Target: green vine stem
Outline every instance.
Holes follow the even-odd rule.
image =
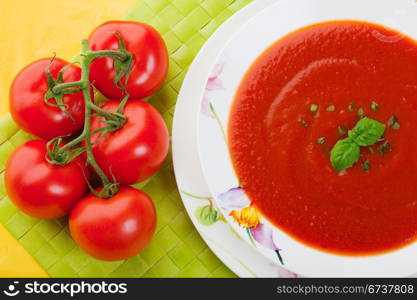
[[[78,81],[65,83],[63,83],[56,85],[52,88],[52,92],[55,94],[66,93],[64,92],[68,90],[68,88],[78,87],[81,89],[86,88],[85,86],[85,82],[84,82],[82,80]]]
[[[131,54],[126,51],[123,40],[118,34],[120,50],[111,50],[91,51],[88,40],[82,40],[82,48],[80,57],[81,61],[81,79],[78,81],[62,83],[62,80],[52,82],[48,91],[48,96],[52,96],[61,100],[65,94],[82,91],[85,103],[85,114],[84,127],[82,133],[77,137],[60,147],[64,137],[57,137],[48,142],[47,151],[47,158],[49,163],[59,165],[65,165],[85,151],[87,158],[87,163],[91,165],[99,177],[104,188],[98,193],[92,190],[96,195],[104,198],[108,198],[118,192],[118,184],[114,179],[110,180],[102,169],[98,165],[93,155],[91,137],[93,134],[100,133],[104,135],[110,132],[115,131],[123,127],[126,119],[122,112],[128,98],[128,94],[122,99],[120,106],[116,112],[105,111],[95,104],[91,98],[90,83],[89,79],[90,73],[90,65],[96,59],[102,57],[108,57],[116,61],[124,75],[118,77],[128,76],[130,72],[133,58]],[[103,122],[108,125],[92,132],[90,131],[91,119],[94,114],[103,117]],[[78,146],[82,141],[86,142],[84,147]],[[123,84],[122,86],[123,91],[126,92]]]
[[[212,197],[202,196],[200,196],[194,195],[183,190],[181,190],[181,194],[182,193],[187,196],[195,199],[206,200],[208,200],[212,205]]]
[[[227,146],[228,144],[226,132],[224,128],[220,119],[220,118],[216,112],[212,103],[210,101],[209,106],[210,110],[219,126],[220,127],[223,138],[226,144]]]

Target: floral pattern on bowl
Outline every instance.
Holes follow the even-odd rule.
[[[233,221],[237,223],[241,228],[245,230],[254,247],[257,247],[255,241],[262,246],[273,251],[277,254],[280,263],[284,266],[284,261],[280,253],[281,250],[276,243],[273,237],[273,231],[270,225],[263,221],[261,213],[257,210],[255,206],[251,205],[242,188],[238,187],[236,188],[232,188],[218,196],[219,204],[224,214],[233,218]]]
[[[228,147],[227,133],[225,129],[228,123],[230,107],[236,91],[245,73],[262,52],[278,39],[302,27],[335,19],[346,20],[359,20],[376,23],[394,28],[412,37],[417,39],[417,27],[409,24],[414,24],[417,13],[417,5],[412,0],[365,0],[360,3],[349,1],[341,1],[335,6],[333,0],[312,1],[308,0],[281,0],[248,21],[234,37],[225,46],[218,58],[218,62],[208,80],[202,100],[197,133],[200,161],[207,184],[217,207],[230,225],[241,237],[273,262],[279,262],[293,272],[313,277],[374,277],[383,276],[387,277],[408,276],[417,270],[417,262],[413,259],[417,250],[417,243],[399,250],[370,257],[363,257],[339,255],[322,251],[302,243],[270,223],[251,204],[240,185],[232,164]],[[389,42],[396,42],[394,36]],[[376,38],[384,38],[376,33]]]
[[[261,214],[249,201],[241,187],[234,187],[217,196],[218,204],[222,213],[232,224],[237,225],[240,229],[245,231],[247,237],[255,248],[259,246],[258,245],[276,253],[279,263],[284,266],[284,260],[280,252],[281,251],[273,237],[273,230],[270,224],[266,223]],[[215,64],[213,68],[212,72],[207,81],[201,104],[201,115],[215,120],[221,132],[226,145],[227,143],[227,136],[223,125],[216,111],[211,99],[215,98],[217,91],[221,91],[225,89],[221,76],[226,64],[225,62]],[[202,223],[207,223],[207,219],[214,220],[218,218],[217,211],[214,207],[211,199],[210,204],[195,212],[198,220]]]
[[[222,72],[224,67],[224,63],[217,63],[213,68],[212,72],[207,81],[207,83],[205,87],[205,91],[203,95],[203,99],[201,103],[201,113],[206,116],[209,117],[214,118],[213,114],[210,108],[210,99],[212,92],[219,90],[223,90],[224,86],[220,78],[220,76]]]

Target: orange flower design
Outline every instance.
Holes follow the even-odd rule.
[[[233,210],[228,214],[233,217],[234,221],[238,223],[241,227],[246,228],[252,228],[257,227],[260,222],[260,218],[261,214],[259,212],[256,208],[252,206],[249,206],[239,210]]]

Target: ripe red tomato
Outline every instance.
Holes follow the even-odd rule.
[[[168,68],[168,54],[166,46],[162,38],[158,32],[149,25],[142,23],[130,21],[111,21],[101,25],[92,32],[89,39],[92,50],[117,50],[119,46],[118,38],[114,33],[118,32],[125,42],[127,51],[133,55],[134,59],[132,71],[127,84],[127,89],[131,99],[142,99],[154,93],[162,84],[167,74]],[[114,86],[113,81],[115,77],[114,64],[113,60],[109,58],[98,58],[91,65],[91,79],[97,89],[101,91],[104,96],[111,99],[119,99],[123,96],[122,91]]]
[[[80,200],[85,194],[88,188],[84,176],[88,172],[85,167],[85,163],[81,157],[78,157],[65,166],[60,166],[49,164],[46,160],[46,142],[39,140],[31,140],[18,147],[13,153],[8,160],[5,171],[5,182],[7,193],[14,204],[25,213],[31,216],[41,218],[56,218],[61,217],[67,214],[76,202]]]
[[[64,96],[63,101],[67,108],[73,119],[66,115],[60,108],[47,105],[44,101],[45,94],[48,89],[47,78],[45,72],[49,64],[51,74],[55,80],[60,70],[69,63],[58,58],[54,59],[51,65],[51,58],[45,58],[34,62],[23,69],[15,78],[10,90],[10,111],[14,119],[19,126],[26,131],[38,137],[49,140],[55,137],[75,134],[82,129],[84,122],[84,99],[82,93],[69,94]],[[81,77],[81,69],[74,65],[70,65],[63,73],[63,82],[79,81]],[[54,99],[50,99],[51,103],[56,103]]]
[[[156,228],[156,213],[155,208],[151,199],[147,194],[137,189],[126,186],[122,186],[116,195],[109,199],[103,199],[98,197],[91,193],[77,203],[70,213],[69,220],[70,231],[73,238],[79,246],[82,249],[95,258],[109,261],[127,259],[137,254],[141,251],[150,243]]]
[[[117,181],[122,184],[130,185],[144,180],[156,172],[161,166],[167,154],[169,146],[169,135],[168,130],[160,113],[148,103],[140,100],[129,100],[126,105],[123,113],[126,117],[126,122],[122,128],[114,132],[107,134],[104,138],[100,138],[100,133],[92,136],[91,140],[93,144],[93,153],[96,161],[110,179],[114,175]],[[116,111],[121,101],[111,100],[102,105],[103,109],[109,111]],[[92,117],[90,130],[94,131],[106,125],[101,122],[102,117]]]

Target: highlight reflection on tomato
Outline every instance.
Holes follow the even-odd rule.
[[[31,216],[41,218],[58,218],[67,214],[76,202],[80,200],[87,191],[87,186],[84,174],[88,172],[85,167],[85,163],[81,157],[78,157],[71,162],[64,166],[53,165],[47,162],[45,158],[46,154],[46,141],[33,140],[25,143],[17,148],[8,160],[5,173],[5,183],[8,195],[14,204],[25,213]]]
[[[131,53],[134,59],[131,73],[126,87],[131,99],[142,99],[149,96],[157,90],[162,84],[168,72],[168,54],[166,46],[163,39],[157,31],[149,25],[142,23],[130,21],[111,21],[101,25],[92,32],[89,39],[92,50],[117,50],[119,47],[118,39],[115,33],[118,33],[123,39],[125,43],[127,51]],[[91,80],[104,96],[111,99],[119,99],[123,97],[123,91],[115,87],[113,81],[116,76],[114,68],[114,63],[112,59],[106,57],[96,59],[91,65]]]
[[[45,58],[34,62],[23,69],[15,78],[10,89],[10,111],[13,118],[20,127],[26,131],[38,137],[48,140],[58,136],[64,136],[76,134],[82,129],[84,122],[84,99],[81,92],[64,95],[63,101],[69,114],[72,116],[72,119],[58,107],[51,106],[45,103],[45,95],[48,90],[48,85],[45,71],[48,67],[53,78],[56,79],[60,70],[69,63],[59,58],[54,58],[51,63],[51,58]],[[79,81],[81,77],[81,69],[75,65],[68,65],[63,73],[63,82]],[[55,99],[50,99],[51,104],[56,104]]]
[[[5,185],[11,201],[23,212],[31,216],[41,218],[58,218],[68,214],[71,234],[79,247],[95,258],[103,260],[118,260],[130,258],[140,252],[150,243],[156,228],[156,212],[151,198],[145,193],[128,185],[142,181],[152,175],[161,167],[169,149],[169,133],[163,118],[157,110],[141,99],[151,95],[161,86],[168,72],[168,53],[164,41],[158,32],[150,26],[142,23],[126,21],[112,21],[101,25],[86,39],[81,42],[81,51],[73,65],[55,57],[41,59],[30,64],[17,75],[10,89],[10,111],[15,121],[21,128],[44,140],[32,140],[16,148],[7,163],[5,171]],[[100,106],[94,102],[93,86],[111,100]],[[91,178],[91,169],[98,175]]]
[[[137,254],[141,251],[150,243],[156,228],[156,212],[152,201],[148,195],[137,189],[126,186],[122,186],[116,195],[108,199],[103,199],[98,197],[91,193],[84,198],[78,203],[71,212],[69,220],[71,235],[80,247],[95,258],[109,261],[127,259]]]
[[[169,145],[169,134],[165,123],[162,117],[156,109],[148,103],[140,100],[129,100],[126,105],[123,113],[126,117],[126,122],[122,128],[114,132],[109,133],[103,137],[99,134],[93,135],[91,140],[93,144],[93,154],[98,164],[103,170],[109,178],[115,177],[117,182],[124,184],[133,184],[144,180],[156,172],[161,166],[167,154]],[[117,111],[120,101],[110,100],[100,107],[107,111]],[[102,122],[102,117],[93,117],[91,123],[90,131],[94,131],[106,125]]]

